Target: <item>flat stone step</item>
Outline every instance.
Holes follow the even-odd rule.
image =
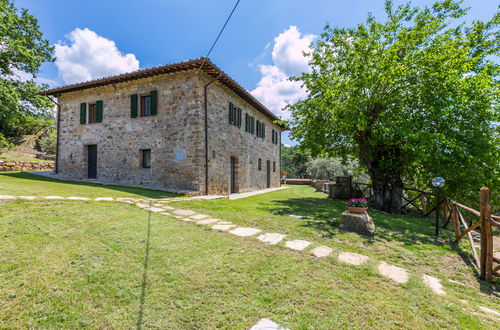
[[[207,225],[215,223],[221,220],[219,219],[215,219],[211,218],[213,219],[205,219],[197,221],[196,223],[202,225]]]
[[[329,255],[333,252],[333,249],[327,246],[323,245],[321,245],[311,250],[310,253],[319,258],[325,257]]]
[[[146,209],[153,212],[162,212],[166,211],[162,208],[152,207]]]
[[[18,196],[19,198],[27,200],[34,200],[37,198],[34,196]]]
[[[403,284],[407,282],[408,280],[408,273],[406,269],[388,264],[385,262],[380,262],[378,266],[378,270],[380,274],[388,278],[393,280],[398,283]]]
[[[479,305],[479,309],[483,312],[494,315],[500,317],[500,312],[497,311],[489,308],[488,307],[480,306]]]
[[[230,224],[217,224],[212,226],[212,229],[216,230],[223,231],[236,227],[236,225]]]
[[[195,214],[197,213],[191,210],[175,209],[177,210],[173,210],[173,213],[177,215],[184,216],[190,216]]]
[[[285,244],[286,247],[294,250],[301,251],[308,247],[308,246],[312,244],[313,243],[308,241],[302,240],[290,240],[292,241],[287,241]]]
[[[438,278],[433,277],[429,275],[424,274],[422,277],[423,277],[424,284],[431,288],[436,294],[441,295],[445,295],[446,293],[443,289],[443,287]]]
[[[204,219],[209,218],[209,216],[204,214],[196,214],[191,216],[190,215],[190,219],[195,220],[200,220]]]
[[[136,202],[136,206],[140,208],[148,208],[151,206],[148,204],[146,204],[138,202],[137,204]]]
[[[58,196],[45,196],[45,199],[50,200],[55,200],[64,199],[64,197]]]
[[[274,322],[269,319],[265,318],[258,320],[260,321],[250,328],[250,330],[291,330],[283,327]]]
[[[90,200],[90,198],[83,197],[71,196],[70,197],[66,197],[66,199],[71,200]]]
[[[253,228],[239,227],[232,230],[228,232],[230,233],[241,237],[245,237],[252,236],[261,232],[261,230],[259,229]]]
[[[113,201],[115,200],[111,197],[98,197],[93,200],[97,201]]]
[[[257,239],[265,243],[272,245],[276,244],[283,240],[286,236],[287,235],[276,233],[266,233],[257,237]]]
[[[345,252],[341,252],[338,257],[338,260],[342,262],[357,266],[362,264],[368,261],[369,257],[368,256],[355,253]]]
[[[5,195],[0,195],[0,199],[16,199],[16,198],[15,196]]]

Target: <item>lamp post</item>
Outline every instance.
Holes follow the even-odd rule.
[[[432,179],[432,186],[436,188],[436,205],[435,218],[436,232],[436,236],[439,236],[439,227],[440,207],[441,203],[440,196],[440,188],[442,188],[443,187],[445,183],[445,179],[441,177],[436,177]]]

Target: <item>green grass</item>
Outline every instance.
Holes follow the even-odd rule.
[[[87,197],[116,197],[139,198],[159,198],[159,196],[179,197],[180,195],[170,193],[162,191],[122,186],[95,184],[96,183],[64,181],[21,172],[0,172],[0,186],[2,190],[0,194],[6,194],[18,196],[26,195],[37,196],[50,196],[52,195],[66,197],[70,196]]]
[[[0,207],[0,328],[134,328],[141,314],[143,328],[193,329],[208,328],[247,329],[261,318],[267,317],[291,329],[372,328],[498,328],[498,319],[476,314],[479,305],[498,309],[498,291],[488,284],[470,280],[470,270],[463,265],[467,285],[462,286],[445,281],[455,264],[440,271],[430,259],[433,250],[437,259],[458,254],[444,242],[433,243],[431,221],[417,217],[393,216],[372,212],[380,231],[380,238],[373,240],[339,231],[334,223],[342,204],[324,198],[306,187],[293,188],[240,200],[184,201],[171,204],[202,211],[239,224],[251,225],[265,230],[286,233],[292,238],[309,239],[327,244],[337,251],[355,250],[373,257],[367,264],[357,267],[341,264],[334,256],[320,259],[279,246],[268,246],[253,238],[241,238],[158,214],[152,214],[148,233],[148,213],[133,206],[109,202],[61,201],[5,201]],[[411,269],[410,281],[402,286],[380,276],[376,270],[376,260],[384,260]],[[442,297],[436,295],[422,284],[418,270],[430,270],[442,280],[448,294]],[[314,217],[308,222],[286,217],[281,213],[310,214]],[[427,265],[409,265],[410,256],[415,259],[423,255]],[[146,251],[148,256],[144,300],[141,304]],[[330,220],[331,211],[333,216],[329,229],[309,222]],[[399,228],[418,237],[409,239],[397,234]],[[406,255],[398,261],[394,255],[405,250]],[[1,186],[12,177],[0,176]],[[18,195],[9,189],[3,189],[2,194]],[[59,184],[67,187],[65,183],[47,182],[50,186]]]

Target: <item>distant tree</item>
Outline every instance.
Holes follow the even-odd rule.
[[[352,175],[359,172],[357,164],[354,162],[344,162],[338,158],[332,158],[328,159],[322,158],[313,158],[308,161],[306,165],[306,170],[309,175],[314,179],[320,179],[333,180],[336,178],[334,177]]]
[[[281,172],[288,172],[288,177],[293,177],[297,176],[301,173],[306,173],[306,165],[310,158],[310,153],[306,151],[301,151],[298,146],[289,146],[281,145]]]
[[[47,98],[37,94],[44,86],[39,86],[33,81],[42,63],[53,60],[53,47],[49,46],[49,42],[43,38],[36,19],[23,8],[19,13],[13,3],[8,0],[0,0],[0,125],[0,141],[6,141],[5,137],[13,137],[33,132],[51,123],[51,110],[52,104]]]
[[[498,56],[500,35],[498,28],[500,17],[498,11],[489,22],[474,21],[468,25],[460,20],[468,11],[460,6],[461,1],[444,0],[435,3],[432,7],[416,8],[408,4],[394,8],[391,1],[386,1],[386,22],[379,22],[370,14],[365,23],[352,28],[334,28],[327,25],[319,40],[311,46],[311,72],[292,78],[303,83],[309,94],[305,99],[289,107],[292,111],[291,135],[315,155],[346,158],[355,156],[367,170],[373,184],[375,208],[399,214],[402,206],[403,183],[427,185],[434,175],[446,177],[448,193],[457,196],[465,192],[473,194],[477,200],[477,191],[481,185],[499,186],[499,140],[494,123],[499,123],[499,92],[497,79],[500,67],[490,59]]]

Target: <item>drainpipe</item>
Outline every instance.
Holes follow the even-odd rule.
[[[211,81],[204,85],[204,120],[205,142],[205,195],[209,195],[209,167],[208,140],[208,107],[207,90],[208,88],[214,81],[219,79],[222,74],[221,72],[217,77],[212,79]]]
[[[58,174],[59,153],[59,149],[60,123],[60,104],[57,102],[51,97],[49,95],[43,94],[45,96],[49,99],[55,104],[57,105],[57,113],[56,118],[57,116],[56,127],[56,154],[55,161],[54,174]]]

